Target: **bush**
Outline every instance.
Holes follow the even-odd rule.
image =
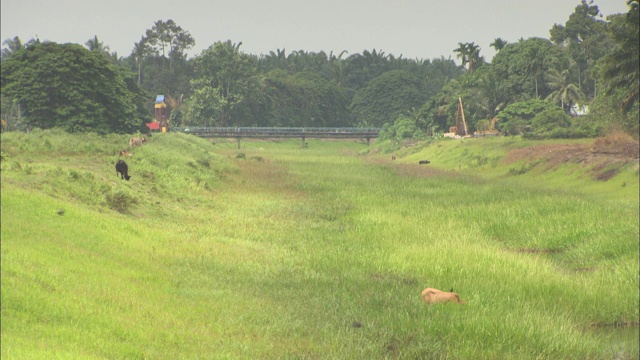
[[[524,134],[531,130],[529,127],[534,117],[547,110],[561,109],[556,105],[544,100],[535,99],[514,103],[509,105],[497,115],[498,121],[497,126],[500,131],[506,135],[517,135]]]
[[[108,207],[112,209],[121,213],[127,213],[133,204],[137,203],[136,199],[132,196],[129,190],[125,188],[116,186],[112,190],[105,195],[105,200]]]
[[[408,139],[422,139],[425,137],[425,133],[416,125],[415,121],[411,119],[404,116],[399,116],[393,124],[385,124],[381,130],[379,136],[381,140],[394,140],[398,141]]]
[[[616,154],[636,158],[638,158],[640,154],[640,146],[638,140],[635,139],[629,134],[620,130],[614,131],[602,137],[596,139],[594,142],[592,151],[600,153]]]
[[[551,109],[547,109],[535,115],[531,121],[532,131],[524,134],[525,138],[535,138],[539,139],[548,138],[567,138],[572,137],[571,120],[570,116],[565,113],[561,108],[552,108]]]

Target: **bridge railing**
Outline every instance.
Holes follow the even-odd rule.
[[[331,137],[332,135],[339,137],[351,135],[377,137],[381,128],[366,128],[344,127],[176,127],[173,131],[188,133],[200,136],[225,136],[238,137],[261,136],[287,136],[296,137],[308,135],[310,137],[314,135]]]
[[[177,127],[173,129],[173,131],[189,133],[200,133],[204,132],[211,133],[236,133],[240,134],[247,133],[263,133],[286,134],[315,133],[378,133],[381,128],[335,127],[213,127],[191,126],[187,126],[185,127]]]

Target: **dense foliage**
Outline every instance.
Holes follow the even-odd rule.
[[[537,136],[595,136],[612,127],[638,133],[639,31],[638,0],[627,0],[630,11],[603,19],[596,4],[582,0],[564,24],[552,24],[549,38],[522,38],[512,44],[498,37],[491,45],[498,51],[490,63],[485,60],[477,43],[459,43],[455,49],[460,65],[451,59],[406,59],[374,49],[355,54],[276,50],[261,56],[243,53],[240,44],[231,41],[217,42],[190,59],[185,52],[195,44],[195,39],[172,20],[155,22],[135,44],[129,57],[118,57],[95,37],[85,43],[92,55],[81,63],[86,68],[71,72],[85,80],[68,83],[47,80],[44,88],[30,86],[29,65],[42,62],[50,72],[64,72],[81,65],[66,61],[49,62],[48,57],[58,58],[56,45],[30,41],[25,44],[17,37],[5,41],[3,50],[2,117],[4,129],[23,129],[27,126],[62,126],[73,131],[83,127],[95,127],[97,131],[133,131],[141,122],[141,109],[149,118],[156,94],[164,94],[171,112],[168,120],[171,126],[382,126],[408,116],[425,135],[446,131],[455,124],[459,99],[463,101],[469,131],[488,130],[504,110],[511,104],[535,100],[543,101],[571,116],[588,113],[578,119],[571,119],[567,131],[544,131]],[[523,133],[522,126],[531,126],[531,117],[525,125],[519,120],[498,125],[507,134]],[[80,95],[88,100],[71,109],[69,100],[51,99],[53,94]],[[92,93],[124,94],[117,86],[132,93],[128,100],[103,100],[109,97]],[[114,82],[108,86],[100,83],[100,75]],[[135,84],[146,92],[143,99]],[[47,107],[55,116],[42,112]]]
[[[137,101],[141,95],[129,72],[121,67],[110,64],[106,58],[75,44],[38,43],[21,50],[2,63],[2,94],[12,98],[21,105],[22,114],[27,119],[25,125],[44,129],[59,127],[71,132],[82,131],[92,131],[100,133],[121,133],[130,132],[140,129],[144,122],[144,113],[139,112]]]

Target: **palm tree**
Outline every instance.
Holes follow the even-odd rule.
[[[457,58],[461,58],[461,64],[464,68],[468,62],[468,52],[466,43],[461,43],[460,41],[459,46],[459,47],[453,50],[453,51],[457,53]]]
[[[614,40],[617,46],[612,53],[605,57],[603,65],[603,78],[608,84],[606,92],[608,96],[618,89],[623,89],[625,95],[619,106],[624,112],[628,112],[636,102],[640,101],[640,90],[639,86],[640,80],[640,4],[638,0],[627,0],[630,9],[626,15],[625,22],[625,28],[614,33]]]
[[[25,46],[22,42],[20,38],[17,36],[12,39],[10,38],[5,40],[2,44],[2,45],[7,47],[3,49],[2,48],[1,55],[2,60],[5,60],[18,51],[24,48],[25,48]]]
[[[492,70],[481,73],[474,87],[474,93],[477,97],[478,101],[477,105],[485,112],[488,119],[492,119],[512,101],[512,95],[506,83],[506,79],[497,77]]]
[[[342,56],[346,53],[349,53],[344,49],[338,56],[334,56],[333,52],[330,53],[328,66],[329,78],[333,80],[337,85],[342,87],[345,86],[345,81],[347,77],[348,73],[348,67],[346,61],[342,60]]]
[[[571,81],[572,77],[569,69],[559,71],[556,69],[550,69],[545,76],[548,87],[552,89],[552,91],[546,99],[560,104],[561,107],[568,113],[573,105],[582,101],[585,97],[576,84]]]
[[[528,52],[527,56],[529,60],[527,67],[527,72],[530,74],[534,81],[535,87],[535,91],[536,99],[540,98],[539,97],[538,86],[538,79],[541,75],[543,71],[544,67],[544,59],[540,56],[539,52],[539,48],[535,47],[528,49]]]
[[[459,47],[453,50],[454,52],[458,53],[456,57],[461,58],[462,66],[469,64],[468,67],[469,73],[472,74],[476,66],[475,65],[484,62],[483,58],[479,56],[480,51],[480,47],[473,42],[469,43],[459,43]]]
[[[504,48],[508,43],[507,41],[500,38],[496,38],[490,45],[492,47],[498,52]]]
[[[138,68],[138,86],[140,86],[141,80],[141,70],[143,58],[148,55],[153,53],[153,49],[148,43],[146,38],[142,35],[140,42],[134,43],[134,47],[132,51],[131,55],[134,59]]]
[[[104,45],[104,43],[98,40],[97,35],[94,35],[94,38],[88,40],[85,44],[90,51],[94,51],[100,53],[104,53],[109,54],[109,47]]]

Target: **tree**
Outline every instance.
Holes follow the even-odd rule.
[[[346,86],[352,89],[357,90],[367,86],[368,83],[382,74],[390,70],[389,63],[389,58],[384,51],[378,51],[374,48],[372,51],[364,50],[362,54],[351,54],[346,60],[348,73],[345,79]]]
[[[534,117],[546,110],[559,109],[559,107],[547,101],[535,99],[525,101],[512,103],[497,115],[498,121],[497,128],[503,133],[507,135],[517,135],[532,131],[531,122]]]
[[[455,125],[456,112],[459,104],[458,99],[465,96],[463,82],[465,77],[470,76],[467,74],[449,82],[440,89],[437,94],[433,96],[422,106],[421,111],[425,118],[426,130],[433,132],[439,131],[444,132],[448,132],[450,126]]]
[[[109,47],[105,45],[104,44],[104,43],[97,38],[97,35],[94,35],[94,38],[88,40],[85,44],[90,51],[93,51],[99,53],[104,53],[109,54]]]
[[[141,85],[142,67],[142,63],[145,56],[155,53],[153,49],[148,43],[148,39],[143,36],[138,43],[134,43],[134,47],[131,54],[136,64],[137,68],[137,83],[139,87]]]
[[[580,90],[577,85],[573,83],[571,73],[569,69],[559,71],[555,69],[550,69],[546,74],[547,85],[553,91],[547,96],[546,100],[559,104],[562,109],[567,113],[569,113],[573,105],[579,103],[584,100],[584,95]]]
[[[609,23],[597,18],[602,16],[597,5],[593,5],[593,1],[582,0],[580,5],[576,6],[575,10],[564,25],[555,24],[549,32],[551,41],[560,46],[565,50],[577,65],[575,73],[578,88],[584,93],[589,95],[590,98],[594,96],[594,78],[590,76],[597,61],[610,51],[612,42],[607,30]]]
[[[534,82],[535,86],[535,98],[539,100],[538,80],[543,73],[543,71],[545,68],[545,63],[544,65],[545,58],[539,54],[541,50],[539,47],[528,47],[527,50],[527,57],[529,60],[526,66],[527,73],[531,76]]]
[[[305,71],[296,74],[292,77],[302,93],[301,94],[304,100],[303,104],[297,110],[303,113],[302,122],[298,126],[318,127],[337,126],[348,126],[350,122],[349,104],[351,99],[347,90],[326,79],[316,72],[310,71]]]
[[[117,52],[110,53],[110,48],[97,38],[97,35],[94,35],[94,38],[90,39],[86,42],[85,41],[85,46],[91,51],[101,55],[108,59],[112,63],[117,63],[119,59],[117,53]]]
[[[8,59],[10,56],[21,50],[25,48],[25,46],[17,35],[16,37],[8,39],[7,39],[1,44],[7,48],[3,48],[1,52],[1,56],[2,60]]]
[[[237,125],[242,119],[233,116],[245,99],[248,94],[253,91],[251,79],[255,74],[255,59],[243,53],[239,49],[242,43],[233,44],[230,40],[225,42],[217,42],[194,58],[194,67],[195,75],[192,85],[194,92],[189,101],[188,114],[190,123],[197,123],[201,120],[219,126]]]
[[[515,101],[524,100],[531,97],[546,98],[550,92],[549,88],[538,80],[544,79],[543,74],[551,68],[567,68],[569,59],[559,46],[552,43],[548,39],[536,38],[525,39],[514,43],[510,43],[494,56],[491,66],[497,78],[503,79]]]
[[[195,41],[188,31],[184,30],[171,19],[170,19],[165,22],[161,20],[155,21],[153,28],[146,30],[146,42],[156,51],[162,55],[163,59],[168,57],[170,72],[172,69],[172,62],[178,59],[183,59],[185,51],[191,48],[195,43]]]
[[[493,119],[496,115],[499,112],[512,101],[512,95],[509,90],[505,80],[496,76],[495,73],[491,67],[484,67],[476,73],[476,81],[472,98],[480,109],[485,113],[483,117],[489,119]]]
[[[490,45],[492,47],[498,52],[508,44],[508,42],[507,41],[500,38],[496,38]]]
[[[620,89],[624,94],[623,98],[618,107],[627,113],[640,99],[640,91],[639,87],[640,77],[640,6],[638,0],[629,0],[627,3],[630,8],[623,21],[612,27],[613,36],[615,44],[614,50],[607,56],[603,60],[603,67],[602,74],[606,84],[606,94],[611,95]]]
[[[473,73],[477,65],[483,63],[484,59],[479,55],[480,51],[480,47],[473,42],[469,43],[459,43],[459,47],[453,50],[454,52],[458,53],[458,58],[461,58],[463,66],[468,64],[468,69],[470,74],[474,74]]]
[[[562,109],[556,107],[543,110],[535,115],[531,120],[531,132],[524,133],[525,137],[534,138],[565,138],[572,137],[570,129],[571,125],[571,117]]]
[[[140,99],[142,95],[135,85],[130,72],[108,62],[106,58],[75,44],[60,44],[46,42],[29,46],[26,50],[17,52],[2,64],[1,81],[3,93],[12,98],[19,104],[26,124],[33,127],[48,128],[59,127],[71,132],[82,131],[129,133],[141,129],[146,119],[142,116]]]
[[[374,126],[381,126],[386,123],[392,122],[398,117],[413,107],[420,107],[427,100],[424,83],[422,81],[406,71],[398,70],[392,70],[381,75],[372,81],[364,88],[357,91],[351,104],[351,108],[357,123],[361,125]]]

